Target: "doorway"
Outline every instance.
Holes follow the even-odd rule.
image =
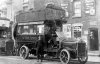
[[[96,28],[89,28],[89,44],[90,48],[88,48],[92,51],[94,51],[99,50],[99,46],[98,35],[98,29]]]

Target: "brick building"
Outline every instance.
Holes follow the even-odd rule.
[[[100,49],[100,35],[99,37],[100,33],[100,17],[99,19],[100,15],[100,11],[99,13],[100,7],[99,8],[100,4],[100,0],[67,0],[67,6],[68,4],[67,11],[67,17],[66,15],[67,24],[64,25],[64,26],[66,25],[66,29],[68,30],[64,31],[67,33],[69,39],[70,38],[74,38],[78,39],[79,38],[83,38],[87,43],[89,51],[98,51],[99,53]],[[61,4],[65,4],[64,2]],[[62,0],[64,1],[66,0]]]

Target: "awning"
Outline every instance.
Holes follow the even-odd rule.
[[[11,20],[5,17],[0,17],[0,20],[5,20],[9,21]]]
[[[0,27],[9,27],[10,25],[10,20],[8,18],[4,17],[0,17]]]

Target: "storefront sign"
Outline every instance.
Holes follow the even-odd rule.
[[[95,0],[85,0],[85,13],[91,15],[95,15],[96,11],[95,10]]]
[[[76,23],[72,24],[72,26],[83,26],[83,24],[81,23]]]

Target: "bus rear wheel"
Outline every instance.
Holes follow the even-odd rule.
[[[29,48],[26,46],[22,46],[20,49],[20,54],[19,52],[20,56],[21,57],[24,59],[27,59],[29,56]]]

